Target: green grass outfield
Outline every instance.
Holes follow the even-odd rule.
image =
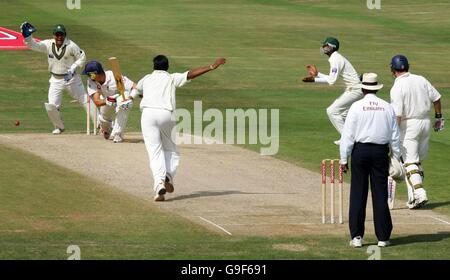
[[[62,23],[66,25],[69,36],[86,51],[88,58],[105,62],[111,55],[119,58],[123,72],[135,81],[152,71],[151,58],[160,53],[168,55],[171,62],[171,71],[184,71],[191,68],[210,64],[218,56],[227,57],[227,64],[218,70],[199,78],[177,92],[177,106],[192,109],[194,100],[202,100],[204,108],[280,108],[280,149],[277,157],[319,172],[321,159],[337,156],[337,148],[332,143],[338,136],[326,117],[325,109],[342,92],[342,86],[305,85],[299,82],[299,77],[306,75],[305,64],[314,63],[324,72],[328,71],[327,58],[319,55],[319,42],[328,36],[335,36],[341,40],[341,53],[349,59],[360,73],[370,71],[377,72],[385,86],[379,95],[386,100],[393,81],[388,65],[393,54],[404,53],[410,60],[412,72],[424,75],[436,86],[443,96],[443,114],[448,117],[450,110],[448,73],[450,62],[447,58],[450,45],[450,3],[444,0],[436,1],[416,0],[382,1],[382,10],[369,10],[363,0],[335,1],[240,0],[154,1],[81,1],[81,10],[67,10],[65,1],[12,1],[1,1],[0,26],[17,30],[21,22],[27,20],[37,27],[36,37],[49,38],[53,24]],[[108,189],[79,175],[57,168],[26,154],[0,147],[1,154],[0,201],[0,220],[5,221],[0,231],[0,258],[66,258],[65,247],[76,242],[82,247],[82,258],[152,258],[157,259],[188,258],[349,258],[366,259],[366,252],[347,249],[347,237],[301,237],[297,239],[231,238],[217,236],[172,215],[168,224],[164,220],[165,214],[159,219],[150,219],[157,210],[120,193],[113,193]],[[0,59],[0,133],[23,132],[50,132],[50,125],[42,104],[47,98],[48,81],[47,62],[44,54],[27,51],[1,51]],[[431,135],[429,159],[424,164],[430,202],[428,208],[450,216],[449,168],[450,132],[448,128],[441,133]],[[396,236],[399,245],[384,250],[383,258],[450,258],[450,240],[446,234],[431,236]],[[71,103],[69,96],[65,95],[62,112],[68,131],[84,131],[85,116],[79,106]],[[296,253],[271,249],[277,243],[307,244],[308,250]],[[139,131],[139,112],[135,107],[130,116],[129,131]],[[34,184],[36,175],[50,170],[49,176]],[[106,227],[93,224],[88,218],[97,215]],[[92,204],[77,210],[75,206],[81,201]],[[25,228],[25,232],[7,232],[14,227]],[[55,175],[56,171],[66,175],[63,180]],[[21,127],[13,126],[16,119],[21,120]],[[134,218],[125,220],[123,212]],[[400,189],[400,197],[404,197],[404,188]],[[259,146],[246,146],[255,151]]]

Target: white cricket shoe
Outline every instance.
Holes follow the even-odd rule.
[[[428,200],[425,189],[421,188],[417,188],[419,189],[414,190],[414,196],[415,202],[414,200],[415,207],[412,209],[417,209],[421,207],[427,203],[428,201]]]
[[[64,129],[57,128],[53,130],[52,133],[52,134],[57,135],[62,134],[60,133],[64,132]]]
[[[377,246],[380,247],[388,247],[390,245],[390,241],[378,241],[378,242]]]
[[[358,248],[362,247],[363,239],[359,236],[356,237],[351,240],[349,245],[350,245],[351,247]]]
[[[388,205],[391,210],[394,208],[395,195],[396,187],[396,182],[390,175],[388,178],[388,186],[387,184],[388,190]]]
[[[113,142],[116,143],[122,143],[124,140],[120,134],[116,134],[114,137]]]
[[[340,146],[341,141],[339,140],[337,140],[333,142],[335,145]]]
[[[414,190],[414,200],[412,201],[407,202],[406,204],[409,209],[418,209],[425,205],[428,201],[427,194],[426,196],[426,192],[423,188],[419,188],[419,189]]]
[[[164,201],[165,199],[164,195],[166,194],[166,187],[165,189],[164,183],[159,183],[156,189],[156,194],[154,198],[154,201]]]

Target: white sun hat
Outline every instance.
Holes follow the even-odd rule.
[[[372,90],[380,90],[382,87],[383,89],[383,84],[378,84],[378,75],[374,73],[364,73],[362,79],[361,89]]]

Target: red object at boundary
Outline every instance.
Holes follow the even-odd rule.
[[[27,50],[30,48],[25,44],[24,39],[21,33],[2,27],[0,27],[0,50]],[[36,41],[40,41],[41,40],[36,38],[35,37]]]

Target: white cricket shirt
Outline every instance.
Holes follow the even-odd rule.
[[[176,88],[184,86],[189,80],[187,79],[188,71],[181,73],[173,73],[171,74],[166,71],[158,70],[154,70],[152,73],[145,76],[138,82],[137,87],[138,90],[143,93],[143,98],[141,101],[140,106],[141,110],[145,108],[151,108],[164,109],[170,111],[174,111],[176,108],[175,96]]]
[[[341,163],[346,164],[348,158],[351,154],[355,142],[379,144],[390,144],[393,155],[399,160],[401,155],[400,148],[400,140],[399,131],[394,110],[392,106],[387,102],[379,98],[374,94],[366,94],[364,98],[352,104],[349,110],[344,126],[341,138],[340,153]]]
[[[79,68],[81,69],[85,64],[86,60],[86,56],[84,51],[78,47],[79,46],[66,37],[64,41],[62,46],[58,49],[54,39],[49,39],[38,42],[34,40],[31,35],[25,39],[25,42],[32,50],[48,54],[47,55],[49,67],[48,65],[48,71],[54,74],[61,75],[66,74],[69,69],[75,72]]]
[[[437,90],[433,87],[429,81],[422,76],[412,74],[408,72],[394,79],[396,80],[390,92],[391,102],[397,116],[402,117],[402,119],[424,119],[429,117],[429,113],[431,109],[431,104],[441,98],[441,96]]]
[[[358,74],[355,69],[352,65],[346,58],[336,51],[331,54],[328,60],[330,64],[330,71],[329,75],[324,74],[319,72],[317,77],[315,78],[315,82],[322,83],[328,83],[329,85],[333,85],[336,83],[339,76],[343,76],[342,77],[347,88],[360,88],[360,80]]]
[[[105,71],[105,82],[102,84],[99,83],[90,79],[88,79],[87,86],[87,91],[90,96],[91,96],[96,92],[98,92],[105,97],[114,95],[118,93],[117,86],[114,76],[113,72],[110,70],[109,71]],[[125,76],[122,76],[122,80],[124,85],[125,91],[131,91],[133,87],[134,83],[134,82],[129,79]]]

